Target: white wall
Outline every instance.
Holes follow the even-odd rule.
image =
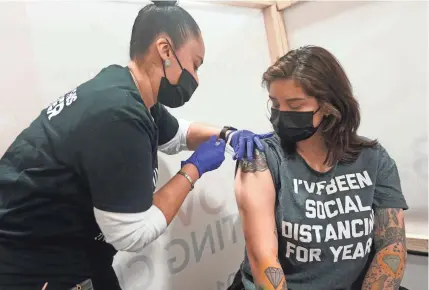
[[[427,103],[428,93],[428,3],[424,1],[417,2],[381,1],[330,2],[321,1],[302,3],[285,10],[284,16],[290,47],[295,48],[310,44],[325,47],[337,57],[347,72],[354,87],[354,91],[361,105],[362,123],[359,134],[378,139],[396,161],[400,172],[403,190],[410,208],[406,213],[407,233],[428,236],[428,163],[427,159],[428,135]]]
[[[142,3],[72,2],[37,1],[33,2],[0,2],[0,9],[0,93],[0,152],[4,152],[16,135],[51,101],[97,73],[101,68],[113,63],[126,64],[128,60],[128,46],[132,24]],[[116,257],[115,266],[124,290],[147,289],[190,289],[221,290],[231,283],[233,276],[243,257],[244,245],[233,192],[233,163],[228,156],[221,169],[205,175],[188,197],[178,216],[164,235],[139,255],[120,254]],[[210,123],[220,126],[227,124],[262,132],[270,128],[267,116],[266,93],[260,86],[262,74],[270,63],[262,13],[256,10],[202,4],[198,6],[184,5],[200,24],[206,43],[206,58],[200,72],[201,84],[190,103],[183,108],[172,110],[176,116]],[[180,163],[188,154],[176,156],[159,155],[160,186],[176,173]]]

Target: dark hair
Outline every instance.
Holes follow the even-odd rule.
[[[144,55],[158,34],[165,33],[170,37],[172,42],[171,44],[175,49],[179,49],[190,37],[198,37],[201,32],[198,25],[190,14],[182,8],[176,5],[176,1],[153,1],[153,4],[145,5],[139,12],[136,18],[132,29],[132,33],[130,43],[130,49],[129,54],[131,59]]]
[[[328,150],[328,154],[324,162],[326,164],[332,165],[338,162],[352,162],[356,160],[361,150],[366,147],[372,147],[377,144],[377,140],[371,140],[357,136],[357,130],[360,124],[360,114],[359,105],[356,99],[353,95],[351,84],[345,72],[336,58],[330,52],[323,48],[315,46],[306,46],[298,49],[292,50],[278,60],[271,66],[267,70],[263,75],[263,85],[268,88],[273,81],[277,79],[292,79],[297,82],[307,95],[315,97],[325,112],[329,113],[329,116],[325,117],[322,123],[322,131]]]

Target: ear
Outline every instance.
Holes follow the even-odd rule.
[[[171,48],[169,43],[166,38],[162,37],[163,38],[159,38],[156,42],[156,48],[163,62],[164,62],[171,57]]]
[[[329,117],[327,116],[331,115],[331,111],[329,107],[330,106],[325,105],[327,104],[322,104],[321,107],[320,112],[321,110],[321,114],[325,117]]]

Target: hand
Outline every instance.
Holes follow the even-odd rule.
[[[272,133],[262,134],[256,134],[250,131],[246,130],[240,130],[235,132],[231,133],[230,140],[230,146],[234,149],[235,153],[234,160],[241,160],[245,158],[250,161],[253,161],[254,147],[255,143],[259,151],[264,152],[264,147],[260,140],[262,139],[271,137],[273,135]]]
[[[200,177],[206,172],[214,170],[220,167],[225,159],[225,148],[226,144],[224,140],[219,139],[214,135],[207,141],[201,144],[188,160],[182,162],[181,166],[188,164],[193,164],[198,170]],[[219,142],[219,144],[216,143]]]

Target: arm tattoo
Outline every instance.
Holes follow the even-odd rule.
[[[263,286],[261,285],[256,285],[256,290],[287,290],[287,286],[286,279],[284,275],[283,270],[281,267],[267,267],[264,272],[265,275],[269,282],[270,283]]]
[[[400,226],[398,218],[399,209],[378,209],[375,213],[375,228],[376,232],[375,245],[376,250],[379,251],[386,247],[390,245],[405,246],[405,230],[404,226]]]
[[[264,272],[269,281],[274,288],[275,289],[279,286],[284,276],[283,271],[281,268],[273,267],[267,267]]]
[[[366,275],[362,289],[382,289],[395,290],[399,289],[405,269],[406,249],[406,238],[403,218],[399,219],[400,209],[377,209],[375,212],[375,246],[376,254]]]
[[[255,150],[254,159],[253,161],[243,160],[242,159],[239,163],[240,167],[243,173],[253,173],[258,171],[261,172],[267,170],[268,168],[266,157],[264,153],[259,151],[260,150]]]

